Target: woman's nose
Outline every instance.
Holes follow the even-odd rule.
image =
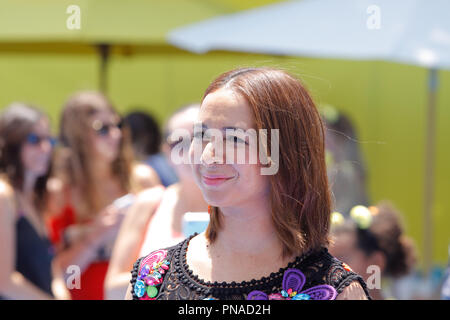
[[[220,143],[215,143],[212,141],[208,141],[203,151],[201,157],[201,163],[206,164],[204,165],[218,164],[222,164],[223,162],[223,146],[220,146]]]
[[[122,133],[121,129],[120,129],[116,127],[110,129],[110,136],[115,139],[120,139],[122,137]]]
[[[46,152],[46,153],[51,152],[52,148],[52,144],[50,140],[48,139],[44,139],[43,141],[42,139],[39,145],[41,151]]]

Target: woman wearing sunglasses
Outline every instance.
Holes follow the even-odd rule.
[[[63,212],[51,221],[52,241],[59,244],[60,253],[58,259],[63,267],[74,265],[78,266],[82,274],[80,283],[71,290],[72,299],[103,299],[103,282],[107,270],[110,252],[125,210],[132,202],[133,195],[140,190],[160,184],[157,174],[148,166],[134,164],[132,154],[131,144],[127,128],[123,127],[121,120],[110,101],[103,95],[97,92],[87,91],[72,95],[64,106],[60,123],[60,139],[62,146],[58,151],[54,177],[52,181],[52,212]]]
[[[53,255],[53,249],[48,239],[43,216],[45,204],[47,197],[46,184],[50,168],[50,163],[52,151],[55,140],[51,137],[48,117],[33,107],[20,103],[14,103],[5,109],[0,116],[0,239],[1,246],[0,275],[0,296],[5,299],[39,299],[68,298],[68,293],[63,286],[55,285],[63,283],[62,278],[56,275],[56,268],[52,268]]]
[[[347,266],[330,255],[327,249],[331,207],[324,152],[324,130],[320,116],[311,97],[299,80],[283,71],[266,68],[234,69],[218,77],[207,89],[203,97],[190,151],[192,168],[195,180],[210,208],[210,222],[206,231],[190,237],[174,246],[154,251],[135,262],[127,298],[145,300],[164,299],[187,300],[195,299],[220,300],[295,300],[368,299],[364,281]],[[238,152],[244,152],[245,159],[251,159],[252,151],[258,150],[256,162],[235,160]],[[256,132],[256,139],[251,139],[251,132]],[[241,132],[249,132],[249,136],[242,136]]]

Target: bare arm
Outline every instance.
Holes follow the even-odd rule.
[[[183,240],[184,236],[175,235],[173,231],[176,221],[174,204],[178,201],[179,194],[177,190],[178,188],[174,185],[167,188],[165,192],[164,199],[155,213],[150,224],[148,225],[140,252],[138,256],[144,256],[155,250],[166,247],[169,247]]]
[[[13,190],[5,183],[0,180],[0,246],[2,254],[2,260],[0,264],[0,295],[10,299],[34,299],[32,300],[52,299],[52,297],[37,287],[25,278],[22,274],[15,270],[16,256],[15,247],[16,231],[15,227],[16,219],[16,210],[13,199]]]
[[[130,283],[127,288],[126,291],[125,298],[123,299],[128,300],[132,300],[132,296],[131,292],[132,288],[131,283]]]
[[[52,264],[52,280],[51,287],[53,294],[57,300],[71,300],[71,297],[70,292],[67,285],[65,277],[65,273],[64,271],[58,263],[58,259],[53,259]]]
[[[362,287],[359,282],[355,281],[353,281],[350,285],[343,290],[337,297],[336,300],[368,300],[364,291]]]
[[[105,281],[105,293],[106,299],[123,299],[126,288],[131,278],[131,271],[133,264],[139,257],[139,251],[146,233],[147,227],[158,205],[164,191],[162,185],[151,189],[145,190],[138,194],[136,201],[129,209],[123,222],[114,246],[108,270]]]

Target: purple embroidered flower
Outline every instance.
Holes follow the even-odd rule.
[[[298,269],[291,268],[286,270],[283,276],[282,289],[281,293],[275,293],[268,295],[261,291],[255,290],[249,293],[246,300],[318,300],[333,300],[336,298],[337,294],[336,290],[330,285],[321,285],[315,286],[301,292],[300,292],[306,281],[305,275]]]

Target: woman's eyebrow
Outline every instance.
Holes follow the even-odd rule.
[[[193,124],[193,128],[198,128],[201,124],[202,129],[207,129],[207,126],[202,122],[197,122]]]
[[[245,131],[247,130],[239,127],[229,126],[225,126],[227,127],[223,127],[222,130],[232,129],[233,130],[240,130]]]
[[[242,128],[233,126],[224,126],[226,127],[222,127],[222,131],[226,131],[227,129],[236,130],[241,130],[245,132],[247,129]],[[201,122],[194,124],[194,127],[198,127],[201,124],[202,129],[208,129],[208,126],[205,124]]]

